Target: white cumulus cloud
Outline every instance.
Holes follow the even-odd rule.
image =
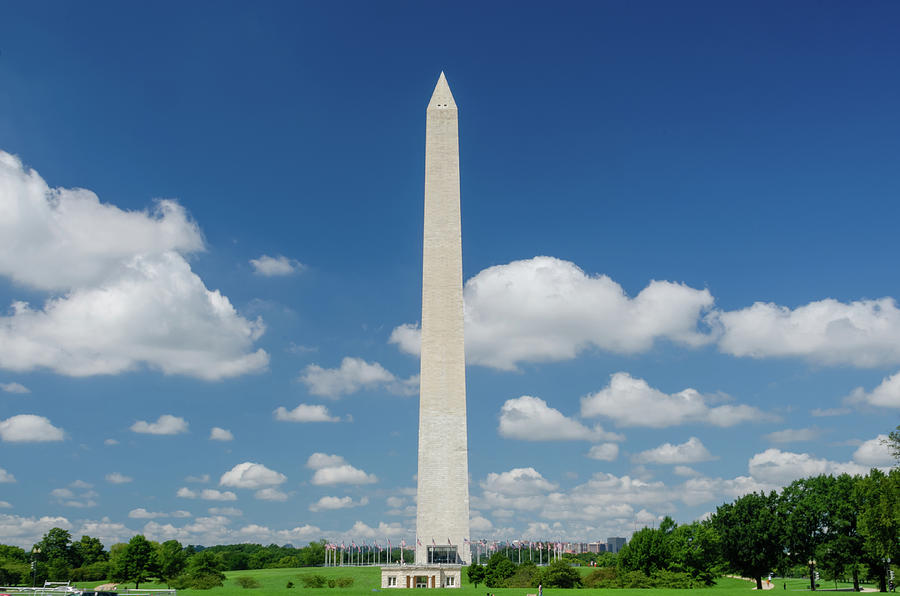
[[[498,430],[502,437],[533,441],[574,440],[601,441],[620,441],[625,439],[622,435],[605,431],[599,426],[589,428],[576,420],[565,416],[560,411],[550,407],[545,401],[539,398],[525,395],[518,398],[508,400],[502,405]]]
[[[540,256],[486,269],[467,281],[464,288],[466,353],[468,362],[506,370],[515,369],[519,363],[566,360],[575,357],[579,352],[592,347],[616,353],[633,354],[649,350],[657,340],[664,339],[690,346],[699,346],[711,342],[713,337],[698,328],[702,315],[712,307],[713,299],[708,290],[698,290],[685,285],[666,281],[653,281],[635,297],[629,297],[620,285],[606,276],[590,276],[571,262],[551,257]],[[408,353],[419,354],[418,330],[409,324],[394,329],[390,340]]]
[[[853,454],[853,460],[858,463],[863,465],[876,467],[881,466],[891,466],[894,462],[894,458],[887,444],[888,439],[887,435],[882,434],[874,438],[862,443]]]
[[[135,433],[159,435],[171,435],[187,433],[189,424],[182,418],[167,414],[160,416],[156,422],[137,421],[129,428]]]
[[[279,406],[274,412],[275,420],[293,422],[336,422],[340,419],[331,416],[327,408],[323,405],[300,404],[292,410],[287,410],[284,406]]]
[[[37,172],[25,168],[18,158],[0,150],[0,240],[0,274],[38,291],[53,292],[39,309],[19,300],[12,303],[10,315],[0,317],[0,368],[21,371],[44,369],[71,376],[115,374],[146,366],[169,373],[216,379],[265,370],[269,356],[261,349],[253,351],[253,343],[264,331],[262,320],[250,321],[240,316],[225,296],[210,290],[192,270],[185,256],[204,249],[201,231],[176,201],[159,200],[152,210],[136,212],[101,203],[94,193],[81,189],[50,188]]]
[[[324,496],[314,503],[309,505],[309,510],[314,512],[336,510],[368,505],[368,498],[363,496],[359,501],[355,501],[349,496],[340,497],[332,496]]]
[[[828,365],[850,365],[860,367],[876,367],[900,364],[900,310],[893,299],[888,297],[875,300],[862,300],[845,303],[832,299],[823,299],[793,309],[771,303],[758,302],[749,307],[740,310],[716,313],[713,318],[722,331],[718,346],[722,351],[729,354],[756,358],[773,357],[797,357]]]
[[[191,499],[198,499],[216,501],[234,501],[238,499],[235,493],[231,491],[221,491],[214,489],[204,489],[198,492],[186,487],[182,487],[177,490],[176,496]]]
[[[299,379],[307,386],[310,393],[314,395],[334,398],[366,389],[381,387],[392,393],[400,395],[413,395],[418,389],[418,376],[414,376],[404,380],[398,378],[377,362],[371,363],[359,358],[344,357],[339,368],[329,369],[323,368],[316,364],[308,365]]]
[[[46,442],[61,441],[66,437],[63,430],[54,426],[47,417],[29,414],[15,415],[5,420],[0,420],[0,440],[7,442]]]
[[[133,478],[122,474],[117,472],[106,474],[105,478],[107,482],[114,484],[121,484],[133,482]]]
[[[774,484],[781,486],[786,485],[797,479],[824,474],[832,474],[836,475],[844,473],[853,475],[858,474],[864,475],[868,472],[868,468],[853,462],[837,462],[815,457],[806,453],[785,452],[778,449],[771,448],[756,454],[749,461],[749,471],[752,477],[760,482]]]
[[[517,468],[501,473],[489,473],[480,486],[486,491],[497,493],[507,496],[530,496],[544,493],[556,489],[557,485],[549,481],[533,468]]]
[[[677,444],[665,443],[655,448],[643,451],[635,455],[632,459],[637,463],[680,464],[698,463],[715,459],[698,437],[690,437],[685,443]]]
[[[613,461],[618,457],[619,451],[619,446],[615,443],[605,443],[592,446],[586,455],[589,458],[604,461]]]
[[[218,427],[212,427],[209,439],[211,440],[224,441],[232,441],[234,438],[233,434],[228,430]]]
[[[250,262],[253,267],[256,274],[269,277],[274,276],[286,276],[302,270],[303,266],[300,262],[281,255],[274,257],[263,255],[256,259],[251,259]]]
[[[170,513],[162,512],[155,512],[149,511],[144,508],[137,508],[132,510],[128,513],[128,517],[134,519],[154,519],[166,517],[184,518],[192,516],[189,512],[182,510],[178,510]]]
[[[0,468],[0,483],[13,483],[17,481],[14,476],[3,468]]]
[[[25,394],[30,393],[30,390],[22,384],[15,382],[11,382],[9,383],[0,383],[0,391],[17,394]]]
[[[367,484],[377,482],[377,477],[373,474],[368,474],[361,470],[350,465],[342,456],[319,453],[314,453],[308,458],[307,467],[315,470],[311,482],[315,485],[356,484]]]
[[[6,544],[15,545],[29,549],[37,542],[51,529],[55,527],[71,530],[73,526],[67,518],[58,516],[28,517],[6,514],[0,514],[0,544]]]
[[[856,388],[845,400],[846,403],[853,404],[863,403],[879,407],[892,408],[900,408],[900,372],[885,378],[884,378],[881,383],[870,392],[867,392],[861,387]]]
[[[252,462],[244,462],[234,466],[233,468],[222,475],[219,482],[220,486],[226,486],[238,488],[258,489],[280,485],[286,481],[286,476],[261,464]]]
[[[259,500],[276,501],[282,502],[288,500],[288,494],[271,487],[256,490],[254,497]]]
[[[770,420],[774,418],[753,407],[745,405],[713,405],[714,398],[706,396],[691,388],[686,389],[674,394],[667,394],[650,386],[645,380],[635,378],[624,372],[612,374],[610,384],[599,392],[583,397],[581,404],[581,416],[586,417],[603,416],[612,419],[620,426],[660,428],[692,423],[708,424],[721,427],[730,427],[744,422]]]
[[[763,437],[772,443],[783,443],[804,442],[813,441],[823,433],[820,429],[813,427],[812,428],[794,429],[786,429],[769,433]]]

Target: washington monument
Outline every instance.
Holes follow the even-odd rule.
[[[458,109],[442,71],[426,111],[425,186],[420,381],[416,547],[416,564],[436,563],[470,563],[468,469],[461,241],[459,164]]]

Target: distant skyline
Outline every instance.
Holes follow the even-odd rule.
[[[879,439],[900,423],[900,321],[896,223],[900,214],[900,49],[897,4],[817,2],[581,4],[459,3],[453,13],[417,3],[118,4],[7,3],[0,37],[0,543],[29,546],[54,525],[100,538],[106,546],[137,534],[192,543],[414,540],[425,106],[443,69],[459,107],[472,539],[607,540],[669,516],[688,523],[748,491],[777,489],[800,477],[823,473],[860,473],[892,463]]]

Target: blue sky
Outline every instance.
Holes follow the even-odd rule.
[[[900,317],[896,263],[900,148],[898,6],[885,1],[858,7],[836,2],[672,3],[456,3],[195,3],[6,3],[0,35],[0,542],[29,545],[54,525],[116,542],[137,533],[189,543],[413,540],[417,418],[415,342],[419,318],[425,106],[441,69],[445,71],[460,110],[464,277],[466,284],[469,434],[473,538],[601,539],[624,535],[667,514],[685,523],[748,491],[773,489],[812,473],[862,472],[891,462],[877,438],[897,426],[900,403]]]

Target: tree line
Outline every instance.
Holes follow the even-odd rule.
[[[486,565],[471,565],[467,571],[471,583],[497,587],[688,587],[711,585],[717,576],[730,572],[754,579],[761,590],[764,575],[807,576],[814,591],[818,574],[826,580],[850,579],[857,591],[861,581],[877,581],[881,592],[887,590],[892,565],[900,556],[900,469],[895,468],[886,473],[874,468],[866,476],[821,475],[798,480],[778,491],[751,493],[718,507],[708,519],[680,526],[667,516],[655,527],[637,531],[619,553],[568,555],[542,569],[529,560],[518,566],[503,550],[493,554]],[[29,552],[19,547],[0,545],[0,585],[41,584],[45,581],[112,581],[137,585],[154,578],[174,588],[208,588],[221,585],[226,570],[319,566],[325,564],[325,541],[311,542],[307,547],[249,544],[212,546],[182,546],[176,539],[158,543],[137,534],[127,543],[114,544],[107,551],[99,539],[84,535],[76,542],[65,529],[53,528]],[[597,565],[591,573],[583,577],[571,566],[585,564]],[[898,441],[891,447],[899,456]]]
[[[223,545],[206,548],[192,545],[184,546],[175,539],[160,543],[148,540],[142,535],[135,535],[129,542],[112,544],[107,551],[98,538],[83,535],[79,541],[73,541],[71,534],[63,528],[52,528],[28,551],[16,546],[0,545],[0,585],[43,585],[43,581],[107,581],[139,584],[155,579],[177,589],[191,588],[202,589],[223,585],[224,571],[253,569],[304,567],[322,565],[325,559],[325,541],[311,542],[307,547],[249,544]]]
[[[708,519],[680,526],[667,516],[654,528],[639,529],[616,556],[610,553],[567,555],[542,570],[529,561],[517,565],[503,550],[493,554],[486,565],[472,565],[467,571],[471,584],[485,583],[486,587],[536,587],[647,588],[651,587],[692,588],[711,585],[718,576],[731,573],[755,579],[758,589],[762,589],[762,578],[772,573],[785,577],[809,577],[811,590],[817,587],[816,579],[851,581],[858,592],[861,581],[877,582],[881,592],[887,591],[892,564],[900,557],[900,470],[895,468],[886,473],[874,468],[867,476],[821,475],[795,481],[778,492],[751,493],[718,507]],[[597,567],[585,576],[565,572],[562,568],[587,564]]]

